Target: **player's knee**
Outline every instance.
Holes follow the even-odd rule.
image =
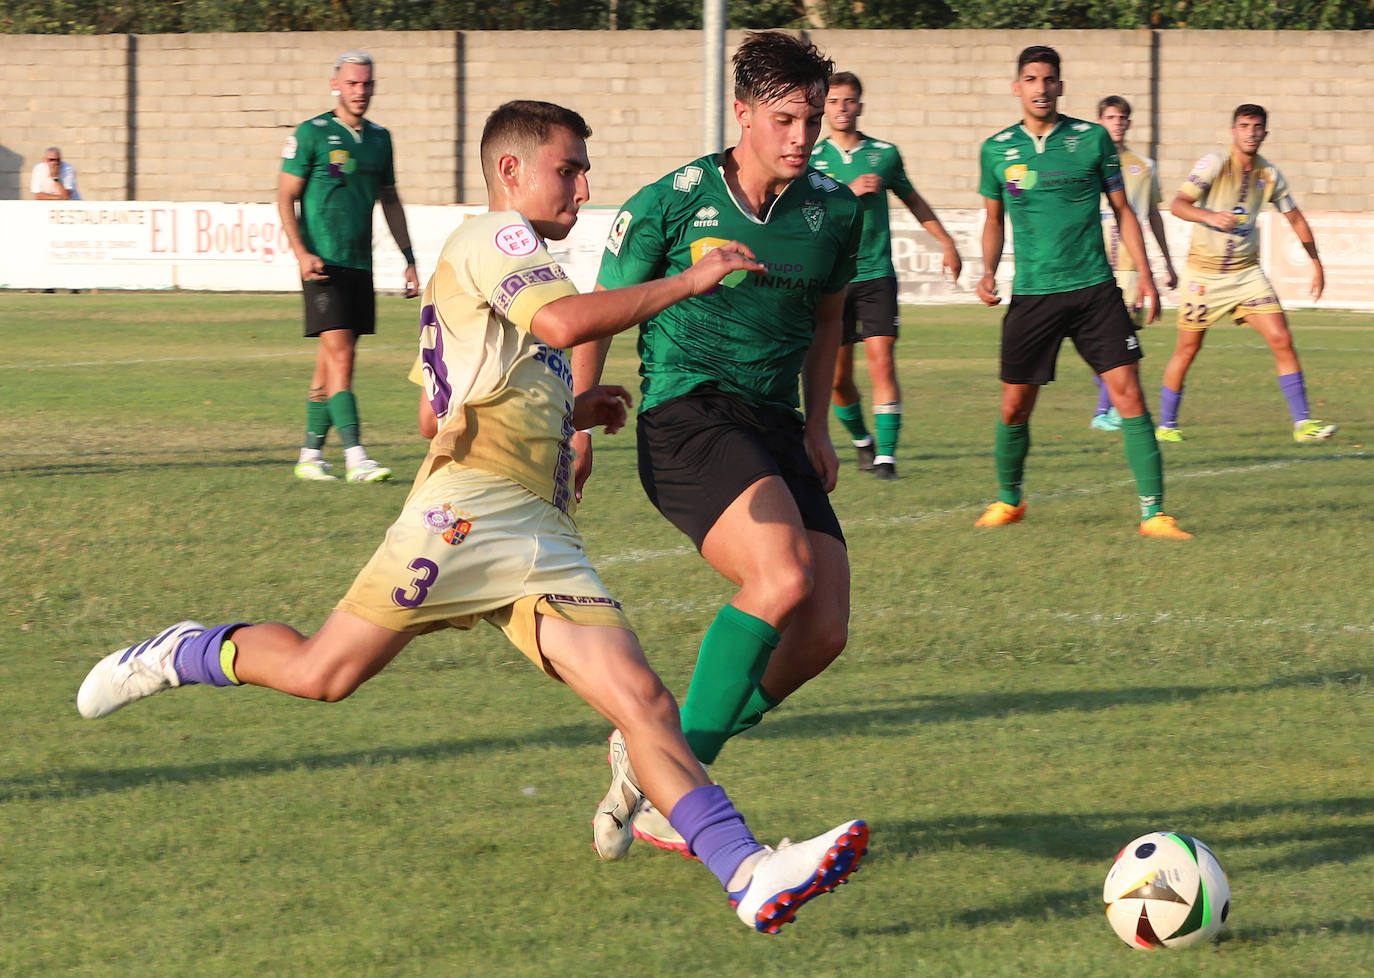
[[[633,729],[639,727],[676,727],[679,723],[677,702],[653,669],[646,667],[628,674],[622,674],[620,720],[623,729]]]
[[[771,565],[761,583],[770,605],[775,608],[779,616],[787,616],[811,596],[814,586],[814,578],[809,561],[794,560]]]
[[[363,678],[353,670],[343,670],[336,668],[321,669],[317,668],[305,672],[297,677],[292,693],[302,698],[331,703],[345,699],[361,686]]]

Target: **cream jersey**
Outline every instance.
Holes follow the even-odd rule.
[[[410,378],[422,386],[438,420],[438,430],[418,474],[412,496],[430,475],[451,461],[493,473],[519,483],[569,515],[575,507],[572,489],[572,374],[568,355],[541,342],[530,331],[530,324],[541,306],[577,291],[526,220],[515,211],[484,214],[467,220],[447,238],[424,293],[420,333],[420,354]]]
[[[1127,149],[1119,152],[1121,171],[1127,203],[1140,224],[1143,235],[1151,213],[1161,200],[1155,161]],[[1102,204],[1103,233],[1108,259],[1115,271],[1122,272],[1136,270],[1130,254],[1122,244],[1114,213],[1103,197]]]
[[[1286,213],[1296,209],[1285,179],[1279,169],[1257,154],[1250,169],[1244,170],[1229,149],[1208,154],[1197,161],[1179,192],[1199,206],[1212,211],[1234,213],[1239,220],[1232,232],[1223,232],[1199,223],[1194,226],[1187,263],[1189,268],[1211,273],[1229,272],[1258,265],[1259,251],[1257,219],[1264,203],[1273,202],[1280,212]]]

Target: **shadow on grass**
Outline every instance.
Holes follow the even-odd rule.
[[[69,799],[139,789],[150,785],[193,784],[268,775],[295,770],[319,771],[346,768],[362,764],[393,763],[413,761],[444,761],[469,755],[517,751],[525,746],[583,747],[603,740],[603,751],[606,723],[590,720],[586,723],[550,727],[513,736],[471,738],[400,747],[380,747],[335,753],[279,757],[239,758],[185,765],[149,765],[134,767],[87,767],[17,778],[0,778],[0,804],[12,801]]]
[[[296,449],[285,436],[280,445],[230,448],[214,446],[210,448],[162,449],[147,452],[115,450],[67,454],[56,460],[44,455],[44,461],[30,464],[7,464],[0,467],[0,478],[15,476],[38,478],[58,476],[100,476],[133,473],[217,469],[234,469],[293,466]],[[401,454],[396,460],[407,465],[417,464],[424,454],[414,451],[414,444],[378,441],[368,443],[368,448],[388,453],[397,452]]]

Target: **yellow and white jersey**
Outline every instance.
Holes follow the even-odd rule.
[[[423,295],[419,358],[409,377],[422,386],[438,420],[438,430],[418,474],[412,496],[430,475],[452,461],[514,480],[567,514],[575,508],[572,486],[572,375],[568,355],[545,345],[529,332],[532,320],[541,306],[577,291],[526,220],[516,211],[485,214],[469,219],[448,237]]]
[[[1140,224],[1143,236],[1151,212],[1161,201],[1155,161],[1128,149],[1119,152],[1121,171],[1127,203]],[[1103,235],[1109,261],[1113,269],[1119,272],[1136,271],[1129,253],[1121,243],[1119,231],[1114,214],[1104,195],[1102,202]]]
[[[1259,245],[1257,218],[1265,203],[1273,202],[1281,213],[1296,209],[1285,179],[1279,169],[1257,154],[1252,167],[1246,172],[1228,149],[1211,153],[1198,160],[1179,192],[1199,206],[1211,211],[1236,214],[1238,222],[1232,231],[1223,232],[1201,224],[1194,225],[1187,264],[1189,268],[1208,273],[1224,273],[1258,265]]]

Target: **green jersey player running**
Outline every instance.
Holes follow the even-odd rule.
[[[640,479],[652,503],[695,544],[705,559],[739,588],[706,631],[681,716],[686,739],[701,762],[713,763],[727,739],[759,722],[763,714],[827,667],[846,645],[849,608],[849,565],[843,536],[827,495],[836,483],[838,463],[828,432],[828,406],[846,285],[854,273],[863,220],[862,205],[846,187],[807,165],[821,125],[831,63],[812,45],[775,31],[750,34],[733,58],[739,142],[733,148],[695,160],[634,194],[614,221],[598,277],[599,288],[627,286],[679,273],[732,239],[744,244],[768,269],[767,276],[730,275],[717,290],[646,319],[639,335],[642,402],[637,422]],[[641,806],[629,831],[662,847],[682,850],[682,841],[653,806]],[[598,381],[606,347],[600,343],[573,352],[575,390],[589,389]],[[588,472],[590,440],[579,435],[580,478]],[[613,786],[622,777],[612,749]],[[621,853],[599,846],[602,856],[617,858]],[[597,821],[615,817],[598,810]]]
[[[977,521],[978,526],[997,527],[1023,519],[1022,480],[1030,442],[1029,421],[1041,386],[1053,380],[1060,345],[1067,336],[1092,370],[1101,376],[1122,419],[1124,449],[1138,489],[1141,535],[1174,539],[1190,539],[1162,509],[1164,487],[1161,457],[1138,378],[1139,342],[1105,254],[1099,216],[1099,194],[1105,193],[1139,275],[1139,297],[1149,309],[1147,322],[1158,314],[1158,296],[1149,270],[1139,223],[1126,202],[1117,155],[1108,132],[1100,125],[1059,115],[1056,104],[1062,93],[1059,55],[1050,47],[1032,46],[1021,52],[1012,89],[1022,104],[1023,120],[983,142],[979,191],[985,199],[986,217],[982,239],[983,274],[976,289],[980,300],[991,307],[1000,303],[995,276],[1003,249],[1006,217],[1010,216],[1015,235],[1016,263],[1012,298],[1002,326],[1000,368],[1002,398],[994,448],[1000,495]]]

